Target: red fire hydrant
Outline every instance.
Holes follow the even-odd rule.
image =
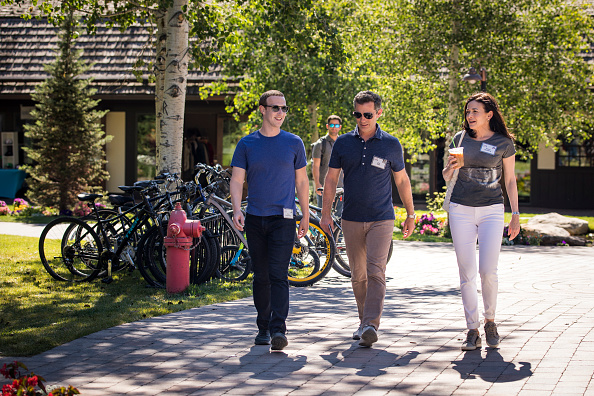
[[[164,238],[164,244],[167,248],[166,255],[166,288],[168,293],[179,293],[184,291],[189,285],[190,280],[189,271],[189,259],[190,249],[194,238],[200,238],[202,233],[205,229],[201,224],[199,220],[188,220],[185,211],[183,211],[179,201],[170,215],[167,232],[167,237]]]

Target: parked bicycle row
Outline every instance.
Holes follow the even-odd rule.
[[[78,198],[93,208],[93,212],[83,218],[64,217],[53,220],[44,229],[39,240],[39,252],[42,263],[50,275],[58,280],[74,282],[91,281],[98,278],[107,283],[111,282],[113,272],[138,270],[150,286],[165,287],[167,262],[164,241],[169,214],[178,202],[190,219],[199,219],[205,228],[200,238],[194,239],[190,254],[190,281],[194,284],[200,284],[215,278],[231,281],[242,281],[252,272],[248,244],[244,234],[233,227],[231,205],[229,201],[229,186],[230,174],[221,168],[198,164],[194,181],[182,182],[177,175],[164,174],[151,181],[140,181],[131,186],[121,186],[122,194],[107,196],[113,209],[100,209],[94,203],[103,196],[99,194],[79,194]],[[309,230],[303,238],[296,238],[289,268],[289,283],[294,286],[309,286],[323,278],[333,268],[346,277],[351,276],[340,226],[340,218],[334,216],[335,230],[333,235],[321,228],[319,222],[320,208],[311,205]]]

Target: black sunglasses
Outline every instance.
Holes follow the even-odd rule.
[[[363,113],[354,111],[356,112],[354,112],[352,113],[355,118],[358,119],[362,117],[363,116],[367,119],[372,119],[374,115],[374,113],[368,112]]]
[[[287,106],[269,105],[263,105],[264,107],[268,107],[272,108],[273,113],[274,112],[278,112],[281,110],[285,113],[287,113],[289,109],[289,107]]]

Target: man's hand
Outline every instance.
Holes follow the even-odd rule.
[[[244,214],[240,211],[234,211],[233,218],[233,223],[236,229],[240,230],[238,231],[243,231],[245,223]]]
[[[304,216],[300,221],[297,237],[300,238],[304,237],[306,234],[309,228],[309,218],[308,216]]]
[[[408,216],[405,222],[404,221],[403,234],[403,238],[405,239],[409,237],[413,232],[415,228],[415,219],[413,218],[408,218]]]

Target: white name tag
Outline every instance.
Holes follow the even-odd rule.
[[[387,161],[388,160],[384,159],[374,156],[371,163],[372,166],[382,169],[386,169],[385,168]]]
[[[497,147],[495,146],[484,143],[483,143],[480,150],[482,152],[487,153],[491,155],[495,155],[495,154]]]
[[[283,208],[283,217],[287,219],[292,219],[294,217],[293,214],[293,209],[291,208]]]

